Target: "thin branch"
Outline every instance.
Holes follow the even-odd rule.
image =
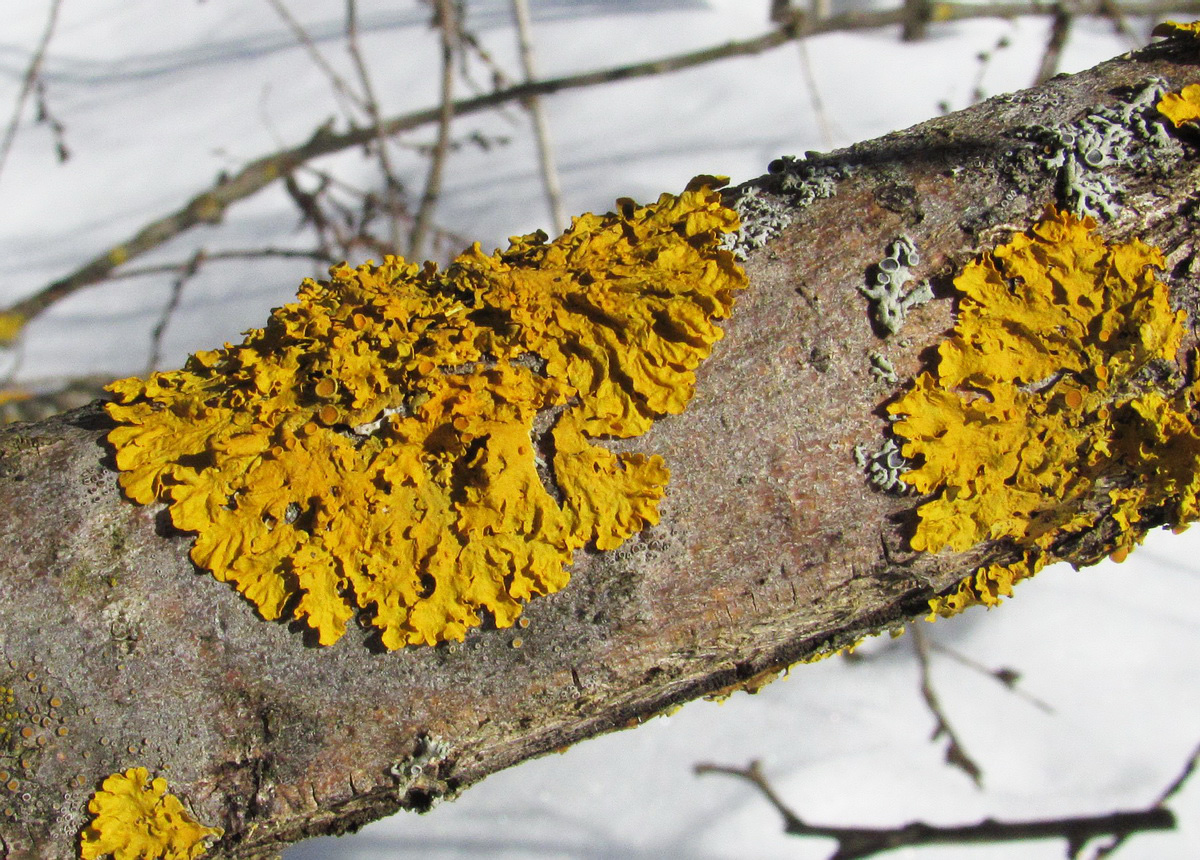
[[[47,97],[47,87],[44,79],[39,78],[35,86],[36,98],[36,123],[46,125],[49,129],[53,137],[55,150],[59,163],[64,163],[70,159],[70,151],[66,143],[66,128],[64,123],[54,115]]]
[[[1129,43],[1131,49],[1137,47],[1140,42],[1136,33],[1128,24],[1126,13],[1119,0],[1101,0],[1101,5],[1098,14],[1111,20],[1115,34],[1124,36]]]
[[[971,103],[977,103],[987,99],[987,93],[984,88],[984,81],[990,66],[995,59],[997,53],[1006,49],[1012,45],[1007,35],[1002,35],[997,40],[993,47],[989,50],[980,51],[976,56],[978,67],[973,87],[971,93]]]
[[[905,18],[902,29],[902,41],[917,41],[923,39],[926,35],[928,26],[933,14],[932,3],[928,0],[904,0],[903,7],[905,14]]]
[[[424,190],[414,221],[409,244],[409,258],[421,259],[434,209],[441,192],[444,167],[449,148],[451,124],[455,114],[455,107],[453,99],[455,53],[457,48],[457,31],[458,27],[455,0],[433,0],[435,7],[435,21],[440,33],[441,49],[441,98],[438,119],[438,134],[431,158]]]
[[[1017,686],[1021,676],[1016,671],[1006,668],[992,669],[967,657],[966,656],[935,641],[930,641],[929,645],[930,651],[935,651],[946,656],[986,677],[990,678],[1003,686],[1010,692],[1023,698],[1037,708],[1048,714],[1054,714],[1054,709],[1048,703]]]
[[[1073,20],[1072,14],[1061,4],[1056,4],[1050,32],[1033,84],[1035,86],[1042,84],[1054,76],[1058,71],[1062,53],[1068,38]]]
[[[1189,779],[1194,775],[1200,762],[1200,744],[1194,750],[1177,776],[1160,795],[1156,805],[1160,807],[1164,806],[1167,801],[1182,789]],[[1109,842],[1097,848],[1091,860],[1102,860],[1116,852],[1132,834],[1116,834]]]
[[[363,106],[373,127],[377,132],[375,140],[376,154],[384,180],[384,206],[388,216],[388,237],[392,248],[398,250],[401,242],[400,217],[405,208],[402,197],[402,185],[391,164],[388,148],[388,137],[383,131],[382,117],[370,75],[359,45],[357,6],[356,0],[346,0],[346,29],[347,49],[356,70],[363,93]]]
[[[1171,811],[1158,804],[1145,810],[1043,820],[1019,821],[1001,821],[986,819],[970,825],[942,826],[913,822],[893,828],[841,827],[808,824],[787,807],[775,793],[762,771],[760,763],[756,761],[744,768],[706,764],[697,764],[694,771],[699,775],[712,773],[728,775],[747,781],[756,787],[783,818],[786,834],[830,838],[839,844],[829,860],[855,860],[903,847],[943,844],[987,844],[1038,839],[1062,838],[1077,847],[1098,836],[1113,835],[1124,837],[1136,833],[1175,829],[1175,817]]]
[[[1163,804],[1181,790],[1187,782],[1194,774],[1200,764],[1200,744],[1193,751],[1191,755],[1180,772],[1168,787],[1163,791],[1158,800],[1159,805]]]
[[[177,276],[172,283],[170,296],[151,334],[151,346],[145,372],[147,376],[154,372],[160,364],[162,355],[162,343],[165,332],[179,305],[186,282],[195,276],[205,259],[205,251],[201,249],[196,251],[189,260],[180,267]]]
[[[827,148],[832,149],[834,145],[834,130],[827,113],[819,90],[811,63],[806,40],[800,39],[797,43],[802,73],[809,95],[811,105],[815,117],[821,130],[823,145]]]
[[[507,72],[487,49],[479,37],[465,26],[465,21],[460,18],[458,32],[460,50],[459,71],[461,79],[467,86],[469,90],[477,94],[488,91],[488,87],[480,85],[473,77],[468,59],[469,54],[473,55],[486,69],[491,74],[490,90],[494,91],[509,86],[513,83]],[[465,6],[464,0],[458,0]]]
[[[291,13],[282,0],[266,0],[292,31],[300,45],[305,48],[313,62],[328,78],[337,98],[360,110],[367,112],[364,99],[352,90],[343,78],[322,55],[311,36],[299,21]]]
[[[525,103],[533,123],[538,150],[543,184],[554,233],[559,234],[566,228],[567,219],[562,200],[561,188],[548,127],[540,98],[532,96]],[[532,82],[538,78],[532,40],[532,28],[528,0],[512,0],[512,7],[516,25],[525,82]]]
[[[4,316],[28,322],[62,298],[108,278],[118,266],[158,246],[196,225],[219,223],[227,206],[250,196],[310,160],[370,142],[382,134],[391,136],[440,120],[441,106],[404,114],[385,121],[381,127],[353,128],[338,134],[323,126],[304,144],[257,158],[232,177],[222,177],[214,186],[196,196],[178,210],[148,224],[130,238],[87,261],[80,268],[0,312]],[[798,38],[830,32],[848,32],[902,23],[902,10],[883,10],[876,12],[851,12],[800,25],[789,24],[752,39],[725,43],[697,51],[615,67],[520,84],[453,103],[454,116],[461,117],[532,97],[684,70],[720,60],[759,54]],[[1050,14],[1048,9],[1024,3],[975,6],[946,4],[939,8],[939,20],[952,21],[989,17]],[[1200,0],[1136,0],[1123,5],[1127,15],[1200,12]],[[1094,14],[1106,0],[1081,3],[1076,14]]]
[[[323,249],[295,249],[266,247],[255,249],[233,249],[203,253],[203,263],[276,258],[310,259],[319,262],[332,263],[337,261]],[[184,270],[189,264],[190,260],[177,262],[125,268],[115,273],[108,280],[115,281],[177,273]]]
[[[13,113],[0,146],[0,175],[3,170],[19,129],[21,117],[30,94],[35,90],[47,50],[55,30],[62,0],[51,0],[48,18],[45,29],[23,77],[21,88],[18,94]]]
[[[945,761],[968,775],[978,787],[982,787],[982,770],[974,760],[969,756],[944,711],[932,683],[928,642],[919,625],[911,625],[910,630],[920,670],[920,687],[922,696],[936,723],[931,740],[944,736],[946,740]]]

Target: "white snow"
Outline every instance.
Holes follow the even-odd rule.
[[[921,701],[909,637],[867,643],[861,661],[832,660],[801,668],[752,697],[688,705],[673,716],[499,773],[425,816],[401,814],[346,838],[312,840],[287,851],[286,860],[414,858],[815,858],[829,855],[832,843],[784,837],[776,814],[750,787],[725,777],[692,775],[700,760],[741,766],[757,757],[792,809],[815,822],[866,825],[1097,813],[1149,805],[1200,741],[1200,582],[1193,559],[1200,553],[1200,528],[1180,536],[1157,534],[1123,566],[1046,570],[997,613],[980,610],[926,628],[931,639],[987,665],[1021,671],[1021,688],[1052,706],[1050,714],[946,656],[934,656],[935,681],[949,716],[986,775],[983,791],[941,761],[942,745],[927,740],[934,723]],[[304,141],[327,118],[346,123],[334,90],[264,1],[66,0],[44,68],[50,106],[65,125],[71,160],[58,165],[47,128],[33,124],[31,107],[0,179],[0,303],[34,292],[260,154]],[[828,140],[815,113],[797,45],[673,74],[559,94],[545,99],[569,212],[608,208],[617,195],[651,198],[701,172],[752,178],[778,155],[846,145],[967,105],[978,80],[988,95],[1030,84],[1047,31],[1045,19],[934,25],[926,42],[901,43],[896,29],[814,37],[804,48],[833,136]],[[766,0],[532,0],[539,67],[548,76],[668,55],[767,30]],[[114,281],[61,302],[31,325],[18,350],[0,354],[0,373],[15,369],[17,379],[143,371],[155,320],[170,291],[169,276]],[[438,222],[487,248],[548,223],[527,116],[514,107],[458,120],[454,129],[512,139],[488,150],[468,146],[451,156]],[[165,367],[261,322],[314,268],[300,260],[211,264],[187,285],[165,339]],[[410,0],[361,0],[362,42],[387,114],[428,107],[436,101],[437,50],[427,6]],[[184,261],[199,248],[310,247],[285,193],[274,187],[231,208],[222,226],[200,228],[134,263]],[[49,7],[48,0],[8,3],[0,45],[0,123],[6,120]],[[1170,803],[1181,819],[1178,832],[1135,837],[1118,856],[1159,860],[1200,856],[1200,784],[1193,782]],[[289,4],[331,64],[353,79],[342,35],[341,0],[292,0]],[[508,0],[470,0],[470,25],[513,77],[519,69]],[[1066,71],[1082,69],[1135,45],[1103,22],[1076,21],[1063,59]],[[896,851],[898,858],[1064,857],[1061,842]],[[419,190],[426,163],[410,146],[433,141],[430,126],[407,135],[395,155],[404,179]],[[374,166],[356,151],[319,164],[365,186],[372,181]]]

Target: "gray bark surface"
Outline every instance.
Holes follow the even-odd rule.
[[[907,549],[917,500],[869,487],[852,448],[883,441],[883,406],[921,369],[953,321],[949,281],[973,256],[1033,222],[1059,189],[1018,129],[1073,121],[1156,75],[1175,90],[1200,79],[1200,48],[1158,46],[826,157],[855,167],[831,197],[794,210],[790,226],[745,262],[750,281],[711,357],[700,367],[696,396],[685,412],[621,447],[663,455],[672,472],[659,523],[610,553],[579,552],[567,589],[529,604],[527,628],[475,630],[459,645],[383,652],[370,648],[368,631],[353,630],[333,647],[317,647],[292,625],[262,621],[252,605],[189,561],[190,536],[173,532],[161,506],[139,507],[122,498],[104,436],[111,423],[96,404],[44,422],[0,430],[0,684],[12,698],[0,724],[0,764],[12,781],[0,781],[0,858],[76,857],[89,798],[108,774],[140,765],[165,778],[202,823],[226,829],[207,857],[270,858],[301,837],[344,832],[405,807],[421,809],[504,768],[608,731],[631,726],[689,699],[741,686],[754,689],[781,668],[925,613],[928,599],[987,561],[1013,557],[1011,547],[987,545],[928,557]],[[1193,309],[1198,159],[1185,130],[1184,156],[1169,169],[1122,170],[1124,209],[1100,229],[1109,240],[1138,237],[1163,249],[1175,303]],[[918,275],[932,278],[940,298],[910,312],[905,328],[886,345],[901,382],[888,384],[871,373],[869,355],[883,345],[859,286],[898,235],[910,236],[923,253]],[[1116,526],[1105,522],[1058,552],[1081,565],[1101,558]]]

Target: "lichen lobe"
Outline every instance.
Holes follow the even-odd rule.
[[[146,768],[139,767],[110,775],[89,802],[88,807],[93,816],[91,823],[83,829],[80,839],[80,857],[84,860],[97,860],[110,857],[114,860],[194,860],[207,852],[206,840],[223,835],[223,829],[199,824],[184,807],[176,796],[167,792],[167,780],[160,778],[151,779]]]
[[[587,543],[609,550],[656,519],[668,472],[661,457],[608,451],[595,440],[640,436],[660,417],[682,412],[694,389],[694,371],[722,334],[715,321],[727,316],[745,275],[718,242],[738,221],[703,184],[645,207],[621,199],[618,213],[581,216],[553,243],[540,233],[514,238],[508,250],[486,255],[475,245],[444,271],[389,257],[380,265],[334,266],[329,282],[306,281],[294,303],[278,309],[240,344],[194,355],[183,369],[115,383],[109,413],[120,425],[109,433],[125,492],[137,503],[167,502],[174,526],[197,534],[191,558],[252,600],[266,618],[296,617],[314,629],[321,644],[335,642],[358,609],[389,648],[461,638],[488,613],[498,627],[513,624],[526,600],[562,589],[574,551]],[[531,433],[539,413],[560,412],[552,427],[552,471],[561,502],[543,485]]]

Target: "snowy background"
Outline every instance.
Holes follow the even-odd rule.
[[[911,637],[867,643],[857,661],[837,659],[798,669],[756,695],[688,705],[674,715],[499,774],[425,816],[402,814],[341,839],[315,839],[289,850],[286,860],[416,858],[814,858],[828,856],[832,843],[783,837],[777,815],[749,786],[725,777],[693,775],[697,761],[742,765],[757,757],[791,808],[814,823],[868,825],[1093,814],[1150,806],[1200,741],[1200,577],[1200,527],[1180,536],[1156,535],[1126,563],[1078,572],[1053,567],[1025,585],[1001,612],[973,611],[925,630],[933,642],[990,668],[1010,667],[1021,673],[1020,696],[940,650],[933,655],[933,677],[947,714],[984,773],[982,790],[942,760],[943,745],[928,742],[934,721],[921,699]],[[40,77],[71,158],[58,162],[53,132],[28,103],[0,178],[0,305],[34,292],[257,157],[304,141],[327,119],[344,128],[344,112],[327,79],[266,0],[64,0]],[[898,28],[828,36],[683,72],[558,94],[544,100],[568,212],[608,209],[617,195],[649,200],[703,171],[750,179],[778,155],[846,145],[970,104],[977,88],[990,95],[1030,84],[1048,33],[1046,19],[934,25],[923,43],[901,43]],[[769,28],[766,0],[532,0],[537,59],[544,77],[663,56],[762,33]],[[15,349],[0,350],[0,383],[35,388],[56,377],[145,371],[155,325],[171,295],[171,275],[121,279],[80,292],[32,322]],[[494,247],[511,235],[549,226],[528,115],[516,105],[456,122],[456,138],[477,131],[498,146],[464,146],[451,157],[436,221],[459,236]],[[299,279],[320,269],[301,259],[212,262],[187,282],[163,336],[161,365],[176,366],[188,352],[233,339],[291,296]],[[406,0],[361,0],[361,40],[385,116],[437,104],[438,43],[425,5]],[[222,225],[199,227],[130,265],[180,263],[200,249],[313,247],[294,207],[278,184],[230,208]],[[7,0],[0,38],[0,122],[6,121],[50,10],[49,0]],[[1200,857],[1200,783],[1193,782],[1169,804],[1181,818],[1176,833],[1134,837],[1117,856],[1161,859]],[[1077,71],[1145,41],[1151,22],[1133,19],[1134,37],[1118,36],[1108,23],[1080,20],[1073,27],[1060,68]],[[289,0],[287,5],[332,65],[352,77],[343,37],[344,0]],[[513,78],[521,77],[509,0],[470,0],[468,26]],[[1063,857],[1062,842],[899,851],[893,857]],[[392,150],[398,174],[419,190],[434,127],[412,131]],[[348,182],[374,182],[374,162],[357,150],[317,164]]]

